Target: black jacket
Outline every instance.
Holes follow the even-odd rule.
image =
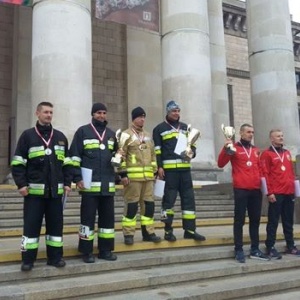
[[[29,187],[29,194],[33,196],[56,197],[62,195],[63,190],[63,186],[71,186],[72,176],[72,168],[73,170],[72,162],[68,154],[68,143],[67,139],[63,133],[57,130],[52,128],[52,126],[41,126],[38,122],[35,129],[35,127],[25,130],[20,137],[18,141],[14,156],[11,163],[12,169],[12,174],[16,184],[20,188],[27,186]],[[49,146],[46,146],[43,141],[36,131],[36,129],[47,142],[53,129],[53,135]],[[46,155],[45,151],[46,147],[52,150],[50,155]]]
[[[89,124],[79,127],[75,134],[70,149],[70,155],[73,162],[75,175],[73,181],[76,183],[82,180],[81,167],[92,169],[92,185],[90,189],[84,189],[79,192],[94,195],[100,195],[104,196],[109,195],[113,195],[115,191],[115,174],[114,169],[111,164],[111,159],[118,147],[115,134],[111,129],[106,126],[108,122],[100,122],[92,118],[92,122],[100,137],[106,129],[105,134],[101,143],[91,124]],[[100,144],[104,145],[106,149],[100,149]]]

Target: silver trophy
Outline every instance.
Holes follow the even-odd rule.
[[[230,126],[226,126],[223,124],[222,123],[221,128],[226,139],[232,139],[235,133],[235,128]],[[236,153],[236,149],[233,144],[234,143],[228,143],[226,147],[226,153],[230,155],[232,155]]]
[[[118,144],[118,148],[119,148],[114,157],[112,157],[111,162],[112,166],[115,167],[121,167],[122,157],[123,148],[126,142],[130,137],[130,134],[126,133],[121,131],[121,129],[118,129],[116,132],[116,136],[115,134]]]
[[[183,151],[181,155],[183,159],[184,160],[189,162],[192,159],[194,155],[194,153],[191,148],[201,136],[201,134],[199,130],[195,128],[191,128],[191,124],[189,124],[187,128],[187,146],[185,151]]]

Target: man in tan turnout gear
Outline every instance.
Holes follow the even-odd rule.
[[[146,114],[143,108],[137,106],[132,112],[132,125],[125,132],[130,136],[127,140],[123,148],[123,161],[120,170],[121,179],[124,186],[124,198],[125,202],[122,223],[125,245],[132,245],[134,242],[134,238],[136,223],[136,216],[138,208],[140,202],[140,217],[143,240],[156,243],[161,241],[160,237],[156,236],[154,232],[154,208],[153,185],[155,178],[154,174],[158,171],[154,149],[154,144],[152,138],[149,133],[143,130]]]

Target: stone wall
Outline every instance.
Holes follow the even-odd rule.
[[[93,11],[92,26],[92,34],[93,75],[93,102],[104,102],[107,106],[109,127],[116,130],[118,128],[126,128],[128,124],[127,119],[128,110],[127,105],[127,83],[126,76],[127,72],[126,57],[126,26],[124,25],[110,22],[104,22],[94,17],[94,13]]]
[[[11,112],[12,86],[12,64],[13,42],[13,6],[0,4],[0,184],[8,173],[9,169],[9,128]]]

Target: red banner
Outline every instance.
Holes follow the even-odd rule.
[[[159,31],[159,7],[158,0],[96,0],[96,18],[107,21],[111,21],[144,28],[150,30],[155,31]]]
[[[27,6],[32,4],[32,0],[0,0],[0,4],[3,3],[11,4],[20,5],[27,5]]]

